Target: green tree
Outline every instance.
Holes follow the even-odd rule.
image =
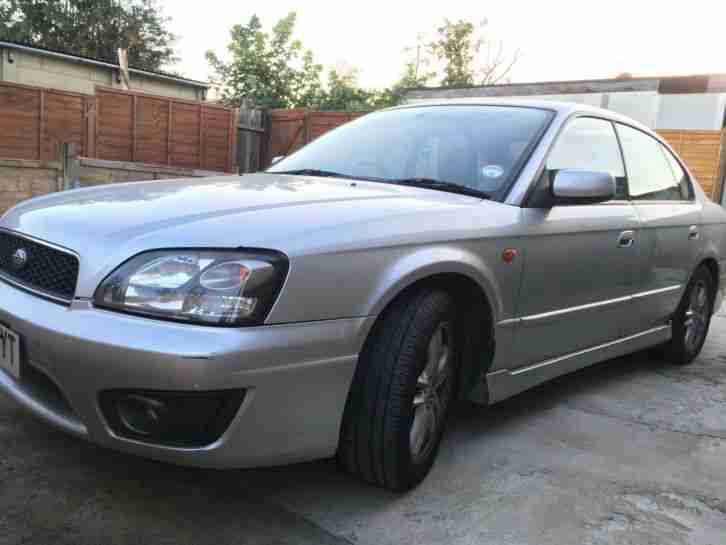
[[[230,58],[228,62],[221,59],[211,50],[205,56],[216,74],[213,80],[221,86],[222,101],[230,105],[239,105],[243,99],[251,100],[256,106],[270,108],[286,108],[312,105],[319,101],[322,94],[321,75],[322,65],[316,64],[311,51],[303,49],[301,41],[293,38],[297,13],[291,12],[275,24],[270,34],[264,31],[260,19],[254,14],[246,25],[237,24],[230,30],[231,41],[227,48]]]
[[[424,42],[424,34],[418,34],[415,47],[408,47],[405,51],[411,55],[410,59],[406,62],[401,79],[393,86],[404,89],[422,87],[426,86],[432,79],[436,77],[436,72],[431,69],[431,56],[429,53],[430,46]]]
[[[518,50],[510,55],[506,53],[502,42],[486,37],[483,33],[483,28],[488,24],[486,20],[477,25],[469,21],[461,20],[454,22],[445,19],[444,24],[437,29],[437,38],[428,44],[428,51],[435,60],[443,65],[444,74],[441,82],[442,86],[456,86],[489,85],[508,80],[511,70],[521,56]]]
[[[358,72],[355,68],[350,70],[345,73],[341,73],[335,69],[331,69],[328,73],[327,87],[321,97],[318,105],[320,110],[341,111],[358,111],[371,109],[370,101],[373,97],[373,92],[365,90],[358,85]]]
[[[6,39],[85,56],[116,62],[118,48],[127,48],[129,52],[129,64],[137,68],[152,70],[158,70],[177,61],[172,45],[176,37],[167,29],[169,19],[164,16],[156,0],[0,0],[0,39]]]
[[[438,37],[430,45],[431,52],[439,61],[444,62],[444,76],[441,82],[441,86],[469,86],[474,84],[475,76],[474,60],[481,48],[481,41],[476,38],[474,24],[468,21],[460,20],[456,22],[452,22],[446,19],[443,25],[437,29]]]

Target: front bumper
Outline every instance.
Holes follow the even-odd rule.
[[[21,359],[28,372],[17,381],[0,369],[0,390],[44,420],[62,430],[109,448],[182,465],[225,468],[273,465],[331,456],[337,448],[341,419],[358,354],[374,318],[369,317],[247,328],[218,328],[159,321],[97,309],[88,300],[77,300],[69,307],[56,304],[0,282],[0,322],[21,335]],[[99,406],[99,392],[115,389],[179,391],[205,391],[245,389],[247,395],[229,427],[215,443],[199,448],[183,448],[155,445],[116,436],[110,429]],[[48,395],[30,379],[37,369],[55,385],[63,397]]]

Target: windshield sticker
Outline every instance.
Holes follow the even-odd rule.
[[[486,178],[499,178],[504,174],[504,170],[501,166],[497,165],[486,165],[481,170],[482,176]]]

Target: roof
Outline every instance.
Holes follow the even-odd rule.
[[[0,48],[15,49],[46,56],[64,59],[68,61],[115,69],[120,69],[120,64],[101,59],[79,55],[70,52],[40,47],[28,43],[6,40],[0,40]],[[209,83],[191,79],[159,71],[155,71],[131,67],[130,65],[129,72],[157,79],[161,79],[173,81],[179,84],[206,89],[210,87]]]
[[[590,93],[653,91],[663,94],[674,93],[693,93],[726,92],[726,74],[721,73],[679,76],[654,76],[604,79],[566,80],[453,87],[425,87],[406,89],[406,96],[410,98],[488,96],[501,96]]]

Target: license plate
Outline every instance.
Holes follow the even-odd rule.
[[[0,369],[3,369],[16,379],[20,378],[20,336],[5,326],[0,325]]]

